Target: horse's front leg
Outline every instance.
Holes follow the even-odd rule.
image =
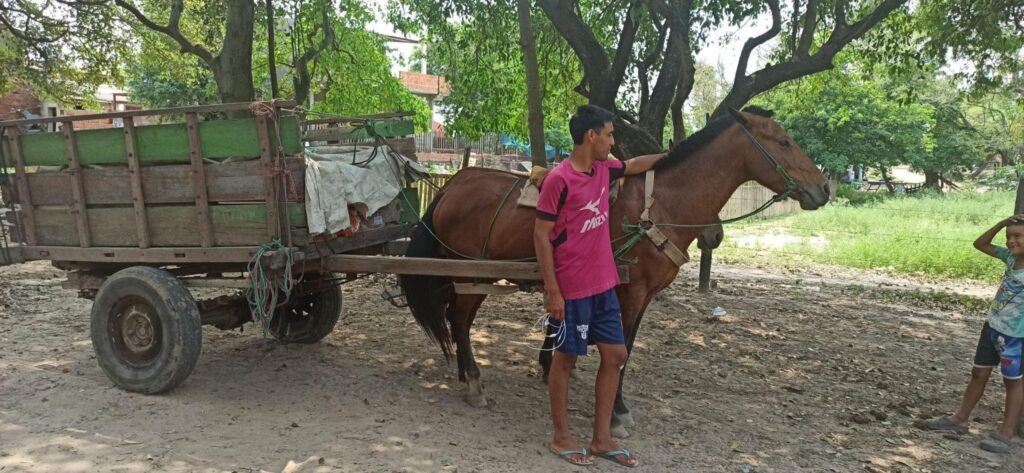
[[[470,329],[480,306],[486,297],[482,295],[456,295],[455,300],[451,305],[447,314],[448,320],[451,326],[454,340],[456,344],[460,380],[466,382],[465,401],[473,407],[487,407],[487,400],[480,379],[480,372],[473,353],[470,338]]]
[[[627,353],[631,353],[641,318],[652,296],[644,286],[637,284],[631,284],[619,287],[618,293],[623,324]],[[624,401],[623,392],[624,378],[628,361],[627,357],[627,363],[620,368],[620,378],[611,421],[611,432],[614,437],[625,438],[629,436],[628,429],[633,427],[635,423],[629,408]]]

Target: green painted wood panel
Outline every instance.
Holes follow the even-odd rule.
[[[221,159],[231,157],[258,158],[260,154],[256,120],[248,119],[200,121],[200,138],[204,158]],[[189,162],[188,138],[185,123],[140,126],[136,127],[140,162]],[[96,130],[83,130],[75,132],[82,164],[121,164],[126,163],[123,129],[100,129]],[[61,166],[67,163],[66,149],[62,133],[22,134],[22,144],[26,165],[32,166],[43,165]],[[299,125],[297,117],[285,117],[280,122],[280,134],[285,154],[297,155],[302,149]],[[277,132],[271,127],[271,141],[277,143]]]

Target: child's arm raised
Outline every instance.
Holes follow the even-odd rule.
[[[1024,221],[1024,214],[1017,214],[1001,221],[985,232],[976,239],[973,244],[976,249],[990,256],[996,257],[996,247],[992,243],[993,239],[999,231],[1012,223],[1020,221]]]

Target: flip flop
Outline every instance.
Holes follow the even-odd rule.
[[[926,420],[923,423],[923,427],[927,430],[947,432],[954,432],[958,434],[968,434],[969,428],[963,425],[958,424],[952,421],[949,416],[941,416]]]
[[[623,466],[630,468],[637,467],[639,463],[630,451],[624,449],[616,450],[600,453],[593,453],[598,457],[606,459]],[[620,456],[624,457],[626,458],[620,458]]]
[[[982,440],[979,445],[981,449],[994,453],[1000,453],[1004,454],[1010,452],[1010,447],[1011,439],[1008,438],[996,432],[991,432],[988,438]]]
[[[579,466],[589,466],[593,464],[593,459],[585,460],[582,461],[576,460],[571,456],[575,455],[581,455],[584,457],[590,457],[590,453],[585,448],[578,450],[572,450],[556,451],[553,447],[549,447],[549,450],[563,460],[571,464]]]

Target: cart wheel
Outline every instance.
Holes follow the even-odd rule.
[[[187,288],[170,273],[156,268],[137,266],[119,271],[105,281],[96,294],[91,313],[91,338],[98,363],[110,379],[118,386],[129,391],[153,394],[171,389],[187,378],[198,361],[202,342],[201,319],[196,303]]]
[[[339,276],[331,273],[320,275],[307,274],[304,281],[295,291],[287,304],[277,309],[270,324],[269,331],[280,341],[286,343],[316,343],[331,333],[342,312],[342,291],[340,285],[329,280],[335,279]],[[310,286],[315,287],[310,291]]]

